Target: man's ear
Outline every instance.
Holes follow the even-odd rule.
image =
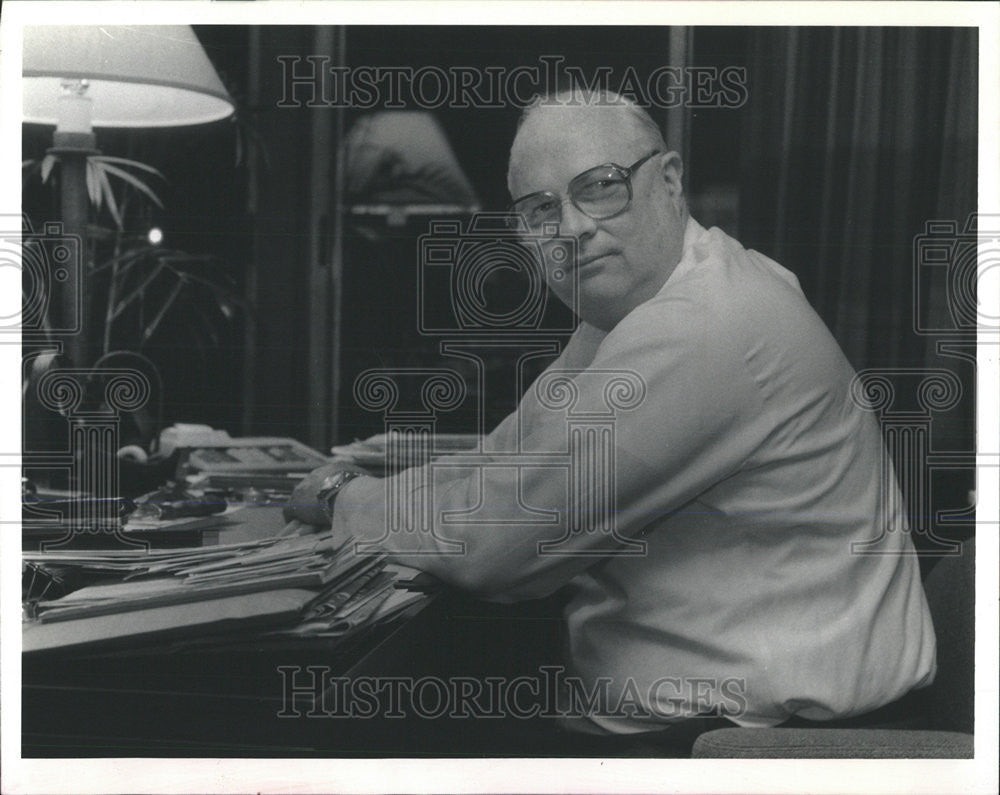
[[[681,157],[676,151],[669,151],[659,156],[658,163],[661,175],[668,186],[670,192],[673,197],[678,197],[683,195],[683,186],[682,182],[683,174],[683,165]]]

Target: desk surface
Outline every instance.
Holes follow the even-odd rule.
[[[100,650],[25,655],[22,667],[22,753],[26,756],[106,756],[169,753],[238,754],[273,747],[299,748],[312,726],[274,718],[282,710],[284,669],[319,665],[332,676],[341,675],[378,648],[426,604],[418,604],[387,625],[370,628],[344,638],[265,639],[244,637],[193,639],[112,651]],[[279,535],[285,524],[279,508],[249,506],[233,515],[237,523],[203,533],[203,545],[226,544]]]
[[[456,594],[444,594],[392,625],[360,638],[348,648],[319,639],[269,644],[251,643],[198,651],[163,650],[30,661],[23,671],[22,755],[26,757],[179,756],[385,757],[531,755],[538,753],[524,733],[524,721],[418,715],[405,706],[393,717],[378,713],[362,717],[340,713],[336,703],[336,683],[365,678],[375,683],[404,679],[411,683],[430,678],[445,682],[500,676],[508,681],[521,674],[538,676],[538,666],[557,661],[560,620],[550,605],[493,606]],[[289,697],[293,687],[302,694],[296,702]]]
[[[504,730],[498,721],[435,719],[408,714],[404,720],[377,714],[367,717],[338,714],[335,683],[365,677],[374,683],[404,676],[408,679],[501,676],[510,677],[537,669],[537,661],[558,659],[559,622],[555,603],[510,607],[486,604],[460,595],[447,593],[415,606],[388,625],[373,628],[340,642],[328,639],[239,640],[207,645],[175,644],[98,654],[32,655],[24,658],[22,673],[22,755],[28,757],[201,756],[478,756],[505,753],[522,756],[531,749],[517,745],[521,724]],[[282,525],[279,508],[248,508],[238,524],[221,530],[205,543],[223,543],[273,535]],[[503,736],[516,738],[513,746]]]

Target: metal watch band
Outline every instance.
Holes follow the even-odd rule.
[[[337,495],[347,483],[363,474],[359,472],[342,470],[326,478],[323,484],[317,494],[319,501],[323,504],[323,508],[328,518],[332,521],[333,515],[333,505]]]

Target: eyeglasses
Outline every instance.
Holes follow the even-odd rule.
[[[587,170],[572,179],[568,187],[568,195],[574,206],[585,215],[595,220],[607,220],[625,212],[630,205],[633,195],[631,178],[644,163],[662,151],[657,149],[627,167],[607,163]],[[510,212],[524,218],[528,228],[533,235],[552,237],[556,235],[562,218],[562,198],[550,191],[542,191],[529,194],[515,200],[510,206]]]

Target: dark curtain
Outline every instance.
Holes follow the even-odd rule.
[[[855,367],[928,365],[935,341],[913,334],[914,241],[929,220],[953,220],[961,230],[977,202],[977,29],[964,28],[762,28],[752,32],[748,55],[750,91],[745,117],[741,182],[741,235],[745,244],[768,254],[796,273],[807,296],[827,323]],[[934,316],[946,300],[944,279],[936,282],[933,290],[921,291],[922,311]]]
[[[978,44],[976,28],[758,28],[749,33],[747,60],[750,89],[743,115],[740,205],[741,242],[774,258],[797,275],[804,291],[857,369],[892,368],[903,392],[905,378],[934,369],[947,369],[959,379],[961,399],[947,410],[933,411],[928,463],[936,452],[974,452],[975,331],[966,321],[975,311],[975,234],[962,234],[977,204]],[[933,508],[963,508],[974,485],[974,467],[962,466],[933,472]],[[921,239],[932,221],[940,238],[962,238],[943,258],[963,258],[967,276],[959,279],[961,262],[924,263]],[[893,410],[912,410],[917,396],[911,386]],[[939,330],[935,333],[917,333],[917,328]]]

